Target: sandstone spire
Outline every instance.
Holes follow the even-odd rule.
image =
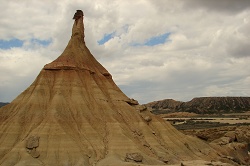
[[[96,60],[85,45],[84,36],[83,12],[81,10],[77,10],[77,11],[74,16],[75,21],[72,30],[72,35],[70,40],[67,46],[62,54],[54,61],[49,64],[45,65],[44,69],[46,70],[65,69],[87,70],[94,73],[98,71],[102,73],[103,74],[109,75],[106,69],[97,61]]]
[[[44,66],[40,73],[32,84],[14,100],[8,105],[0,109],[0,165],[50,165],[79,165],[89,166],[96,165],[100,166],[111,165],[117,166],[126,165],[161,165],[179,163],[182,161],[195,160],[220,160],[219,152],[217,152],[207,144],[196,138],[186,136],[179,132],[161,118],[153,116],[145,107],[141,106],[134,100],[128,98],[118,87],[113,81],[111,76],[105,68],[95,59],[86,46],[84,40],[84,33],[83,14],[78,10],[74,17],[75,21],[72,30],[72,36],[67,46],[61,55],[54,61]]]

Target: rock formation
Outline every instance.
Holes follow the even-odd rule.
[[[145,104],[145,106],[151,108],[153,113],[156,114],[162,114],[166,113],[177,112],[180,107],[184,102],[178,101],[176,101],[172,99],[165,99],[163,100],[150,102],[150,103]]]
[[[0,108],[8,104],[10,103],[8,103],[0,102]]]
[[[191,101],[185,102],[176,101],[172,99],[168,99],[157,101],[151,102],[145,105],[152,108],[154,113],[159,114],[174,112],[191,112],[199,114],[225,113],[240,112],[249,111],[250,109],[250,97],[196,97],[198,98],[193,98]]]
[[[93,56],[85,45],[84,34],[83,15],[77,15],[72,30],[72,36],[67,46],[61,55],[54,61],[44,66],[40,73],[32,84],[14,100],[6,106],[0,109],[0,165],[9,166],[46,165],[50,166],[63,165],[99,166],[146,165],[156,165],[177,164],[194,161],[221,161],[235,163],[229,159],[222,159],[220,152],[215,151],[211,146],[200,139],[182,134],[162,119],[151,114],[145,107],[141,106],[134,100],[127,97],[118,87],[113,81],[111,75]]]
[[[246,155],[246,152],[250,152],[250,126],[224,126],[226,127],[221,127],[205,129],[191,130],[185,130],[181,131],[189,135],[193,135],[197,137],[210,143],[210,145],[214,146],[215,148],[222,147],[223,147],[224,153],[223,153],[225,158],[228,158],[240,164],[244,164],[240,162],[243,160],[249,161],[250,159],[248,155]]]

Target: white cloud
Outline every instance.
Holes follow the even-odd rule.
[[[72,1],[68,0],[58,1],[31,1],[25,0],[21,1],[15,0],[11,1],[3,0],[0,7],[0,39],[5,40],[16,38],[22,40],[26,43],[23,47],[4,50],[0,50],[0,97],[0,101],[10,101],[31,84],[43,66],[45,64],[59,56],[67,44],[71,35],[72,19],[75,10],[80,9],[84,10],[85,35],[86,45],[94,55],[113,76],[114,80],[128,96],[137,99],[142,103],[167,98],[171,98],[185,101],[197,96],[207,96],[214,95],[219,96],[250,95],[249,81],[250,76],[249,70],[250,47],[249,43],[250,33],[249,0],[229,1],[227,5],[224,0],[219,2],[214,0],[207,2],[192,0],[188,2],[180,0],[159,0],[155,1],[147,0],[130,1],[112,0],[98,0]],[[171,33],[166,43],[153,46],[133,46],[133,43],[142,43],[151,38],[166,33]],[[31,43],[31,39],[46,40],[51,40],[50,46],[45,47]],[[105,35],[115,32],[114,37],[102,45],[98,45],[98,41]]]
[[[5,50],[0,50],[0,78],[1,82],[0,87],[0,97],[1,101],[9,101],[11,100],[24,90],[32,83],[34,79],[39,73],[39,72],[44,65],[45,64],[51,61],[50,57],[44,56],[40,53],[50,53],[52,52],[48,51],[41,50],[45,48],[39,48],[41,49],[36,48],[36,50],[25,50],[21,48],[11,48],[13,49]]]

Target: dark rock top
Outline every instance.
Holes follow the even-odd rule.
[[[2,107],[10,103],[6,103],[0,102],[0,107]]]
[[[85,15],[83,14],[82,10],[76,10],[76,12],[73,17],[74,20],[75,18],[75,20],[80,18],[81,17]]]

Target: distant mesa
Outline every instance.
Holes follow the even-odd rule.
[[[172,99],[167,99],[148,103],[146,106],[150,107],[155,114],[161,114],[175,112],[190,112],[200,114],[211,114],[232,113],[238,113],[248,111],[250,111],[250,97],[196,97],[198,98],[194,98],[190,101],[186,102],[176,101]]]
[[[96,60],[87,47],[84,40],[84,35],[83,12],[78,9],[73,18],[74,22],[72,30],[72,35],[65,49],[59,57],[52,62],[45,65],[37,77],[32,84],[9,104],[0,109],[0,165],[7,166],[17,165],[20,166],[35,165],[40,166],[46,165],[50,166],[69,165],[94,166],[157,165],[176,164],[199,161],[203,163],[214,161],[235,164],[234,159],[243,164],[248,165],[250,160],[246,158],[247,152],[243,151],[235,158],[230,157],[226,158],[222,156],[230,156],[230,151],[217,145],[211,146],[205,142],[197,138],[184,135],[175,129],[172,125],[161,118],[154,115],[144,106],[140,105],[136,100],[128,98],[119,88],[114,82],[110,73]]]
[[[8,104],[10,103],[0,102],[0,108]]]

